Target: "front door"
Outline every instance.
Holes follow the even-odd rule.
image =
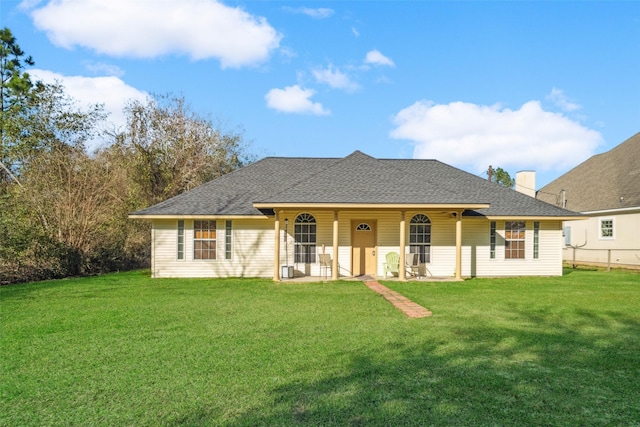
[[[357,276],[365,274],[374,276],[377,275],[377,259],[376,252],[375,221],[369,220],[363,220],[361,221],[352,221],[352,275]]]

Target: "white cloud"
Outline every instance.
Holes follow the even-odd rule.
[[[360,32],[354,27],[352,27],[352,32],[356,38],[360,37]]]
[[[319,115],[327,115],[331,112],[323,108],[322,104],[313,102],[309,99],[315,94],[315,91],[310,89],[304,89],[297,85],[286,87],[282,89],[275,88],[270,90],[265,96],[266,101],[269,108],[282,112]]]
[[[109,76],[114,76],[121,77],[125,74],[123,70],[119,67],[115,65],[106,63],[88,61],[83,64],[86,69],[94,74],[101,74]]]
[[[389,58],[383,55],[380,51],[376,50],[372,50],[366,54],[365,63],[369,64],[395,67],[394,62]]]
[[[327,84],[334,88],[343,89],[349,92],[354,92],[359,88],[358,84],[350,80],[348,75],[330,65],[327,69],[322,69],[312,70],[312,73],[317,82]]]
[[[36,28],[46,32],[52,44],[70,49],[76,46],[86,47],[107,55],[143,58],[150,58],[168,54],[185,54],[194,59],[217,58],[223,68],[251,65],[267,60],[271,52],[279,46],[281,36],[264,18],[251,15],[240,8],[229,7],[214,0],[164,0],[142,1],[108,0],[55,0],[30,10]]]
[[[570,102],[568,98],[564,93],[563,90],[553,87],[549,95],[545,97],[564,111],[569,112],[578,110],[582,108],[582,106],[578,104]]]
[[[282,8],[289,12],[293,13],[302,14],[318,19],[324,19],[329,17],[334,14],[334,10],[327,8],[313,8],[301,7],[297,8],[287,7]]]
[[[143,101],[147,99],[148,94],[126,84],[119,78],[114,76],[104,77],[66,76],[48,70],[32,69],[28,71],[33,80],[40,80],[46,83],[51,83],[58,82],[64,86],[67,94],[78,101],[80,105],[84,107],[95,104],[103,104],[106,112],[109,113],[108,121],[117,129],[124,127],[126,120],[123,110],[123,108],[128,101],[133,99]]]
[[[437,105],[429,101],[419,101],[399,112],[394,118],[396,128],[389,133],[392,138],[409,140],[415,143],[413,158],[434,158],[461,167],[470,167],[479,172],[491,165],[504,168],[520,168],[541,170],[559,170],[573,166],[593,155],[595,148],[602,140],[600,133],[582,126],[560,114],[543,111],[538,101],[527,102],[518,111],[494,106],[485,106],[459,102]]]

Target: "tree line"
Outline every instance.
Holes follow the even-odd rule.
[[[127,219],[128,213],[159,202],[229,172],[254,160],[240,131],[226,131],[192,110],[183,97],[168,95],[153,95],[145,101],[129,100],[125,107],[126,124],[123,129],[107,129],[107,114],[101,104],[83,107],[68,95],[60,83],[47,84],[32,80],[25,68],[34,65],[34,60],[23,52],[9,29],[5,28],[0,31],[0,71],[1,83],[0,140],[0,284],[6,284],[79,275],[86,275],[148,266],[150,254],[150,223]],[[91,152],[86,147],[97,143],[101,147]]]

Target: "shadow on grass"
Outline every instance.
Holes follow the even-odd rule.
[[[441,339],[423,343],[399,336],[395,341],[359,352],[335,354],[334,358],[350,361],[341,367],[343,374],[326,374],[313,381],[290,378],[288,383],[269,389],[267,402],[241,412],[221,424],[233,426],[266,425],[577,425],[636,425],[640,419],[640,392],[636,383],[640,370],[640,323],[637,319],[615,312],[604,313],[585,310],[565,315],[538,309],[529,311],[512,309],[508,324],[439,325],[434,322],[427,327],[448,328]],[[175,425],[219,425],[222,421],[204,409],[199,413],[193,413],[175,421]]]

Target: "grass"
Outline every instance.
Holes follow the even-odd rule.
[[[0,425],[22,426],[67,425],[222,425],[227,426],[280,425],[640,425],[640,274],[621,271],[569,271],[559,278],[475,279],[457,283],[384,282],[388,286],[433,311],[431,318],[409,319],[360,282],[310,283],[274,283],[268,280],[149,279],[147,271],[30,284],[0,288]]]

